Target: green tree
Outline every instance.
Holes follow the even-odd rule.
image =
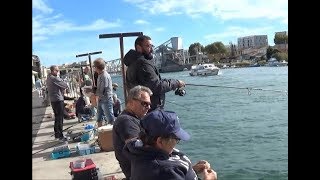
[[[205,52],[207,52],[209,54],[214,54],[221,53],[225,54],[227,51],[227,49],[226,48],[222,42],[215,42],[206,46],[205,47]]]
[[[226,47],[225,46],[222,42],[216,42],[214,43],[217,48],[218,48],[219,53],[221,53],[225,54],[227,51]]]
[[[204,52],[204,47],[198,42],[194,43],[189,46],[189,52],[190,56],[198,54],[196,53],[199,52],[200,48],[202,52],[203,50]]]
[[[288,44],[288,35],[284,34],[275,34],[274,41],[275,44]]]
[[[213,42],[212,44],[210,44],[206,46],[205,47],[205,52],[208,54],[215,54],[219,53],[219,51],[217,47]]]
[[[268,60],[269,59],[272,57],[273,57],[274,54],[279,52],[279,50],[275,49],[270,46],[267,48],[266,56]]]

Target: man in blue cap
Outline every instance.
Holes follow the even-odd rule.
[[[171,111],[155,110],[147,114],[140,122],[142,129],[141,133],[139,135],[139,139],[129,141],[125,146],[123,152],[131,161],[131,176],[130,180],[153,180],[176,179],[193,180],[197,179],[200,174],[202,175],[204,180],[216,180],[217,176],[216,172],[210,168],[210,164],[204,160],[199,161],[196,165],[192,165],[188,157],[177,149],[174,148],[179,141],[182,140],[186,141],[190,139],[190,135],[186,131],[181,128],[177,114]]]

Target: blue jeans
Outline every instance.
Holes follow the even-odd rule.
[[[107,98],[109,99],[99,99],[97,107],[97,122],[101,122],[104,118],[102,117],[105,116],[107,118],[106,121],[111,124],[113,124],[114,120],[113,106],[113,102],[112,97]]]
[[[89,109],[91,109],[91,113],[90,116],[93,117],[96,115],[96,108],[94,106],[90,106],[92,107]]]

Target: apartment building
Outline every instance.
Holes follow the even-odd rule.
[[[268,46],[268,40],[267,35],[252,35],[254,36],[250,36],[242,37],[238,38],[238,49],[241,50],[251,48],[260,48],[266,46]]]

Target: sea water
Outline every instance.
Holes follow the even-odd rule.
[[[185,142],[181,141],[177,146],[182,152],[186,153],[193,163],[195,163],[200,160],[207,160],[218,174],[219,180],[283,180],[288,179],[288,66],[284,67],[258,67],[226,69],[221,69],[219,75],[203,77],[199,76],[190,76],[188,71],[161,74],[162,78],[170,78],[182,80],[188,84],[205,85],[207,87],[189,85],[185,86],[186,96],[178,96],[174,94],[174,91],[166,93],[166,100],[165,109],[175,111],[179,116],[182,127],[191,135],[191,139]],[[122,76],[113,76],[112,80],[122,86]],[[119,87],[117,93],[123,103],[123,88]]]

